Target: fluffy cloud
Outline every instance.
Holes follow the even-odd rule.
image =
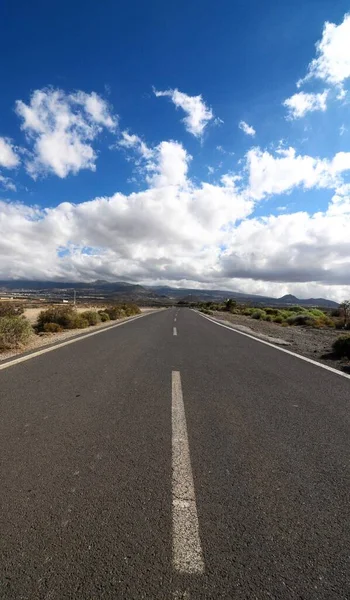
[[[15,167],[19,165],[20,160],[13,147],[11,141],[6,138],[0,137],[0,166],[10,169]]]
[[[164,91],[158,91],[154,88],[154,94],[158,97],[170,97],[175,106],[182,109],[187,115],[183,120],[187,131],[197,137],[201,137],[208,122],[213,119],[214,116],[212,111],[204,102],[201,95],[197,96],[190,96],[176,89],[171,89]]]
[[[0,277],[23,277],[87,279],[122,277],[132,279],[155,280],[166,277],[172,279],[187,278],[202,281],[215,276],[221,247],[226,244],[230,228],[239,220],[249,215],[253,209],[253,201],[243,195],[236,186],[237,178],[228,175],[216,186],[204,182],[196,186],[187,175],[190,157],[178,142],[164,141],[153,149],[148,172],[149,187],[143,191],[127,196],[119,193],[80,204],[64,203],[55,208],[41,210],[20,205],[1,204],[0,237]],[[32,258],[28,265],[28,252]]]
[[[319,188],[334,188],[341,184],[341,173],[350,170],[350,152],[338,152],[331,160],[316,158],[306,155],[298,155],[294,148],[276,150],[277,156],[271,154],[258,148],[253,148],[247,154],[247,169],[249,176],[249,193],[255,200],[259,200],[268,195],[285,193],[301,185],[304,189]]]
[[[245,185],[241,175],[225,174],[217,186],[205,182],[195,185],[187,174],[191,158],[178,142],[166,141],[156,146],[146,158],[148,185],[143,191],[126,195],[117,193],[110,197],[102,197],[77,205],[66,202],[54,208],[41,209],[2,202],[0,206],[0,277],[31,277],[41,279],[73,279],[83,280],[124,278],[149,283],[160,282],[190,286],[221,287],[259,293],[281,295],[287,291],[302,295],[325,295],[340,299],[349,294],[350,286],[350,185],[342,183],[340,174],[350,166],[348,155],[339,153],[329,160],[314,159],[307,156],[298,156],[293,149],[279,150],[275,156],[255,148],[247,154],[245,167],[250,181]],[[255,202],[266,194],[289,190],[298,185],[335,187],[340,182],[325,212],[310,215],[304,212],[259,218],[251,218]],[[138,149],[141,138],[126,138],[127,148]]]
[[[61,178],[65,178],[70,173],[75,174],[82,169],[95,170],[96,153],[91,144],[104,127],[113,132],[116,126],[116,118],[111,115],[107,103],[95,93],[87,94],[83,92],[67,94],[61,90],[49,89],[37,90],[32,94],[29,105],[21,101],[16,101],[16,113],[23,119],[22,128],[33,143],[33,156],[26,164],[27,171],[33,178],[52,172]]]
[[[329,84],[340,85],[350,76],[350,14],[346,14],[341,24],[337,25],[329,22],[325,23],[321,40],[316,43],[316,56],[309,65],[306,77],[298,82],[299,86],[306,81],[315,78],[321,79]]]
[[[333,211],[311,215],[304,212],[246,220],[235,229],[231,243],[222,257],[222,276],[228,278],[241,278],[272,282],[316,282],[326,285],[350,286],[350,242],[348,231],[350,224],[349,203],[346,211],[338,214]],[[337,295],[336,289],[331,296]]]
[[[247,135],[254,137],[256,134],[256,132],[254,128],[246,123],[245,121],[240,121],[239,125],[238,125],[241,130]]]
[[[121,137],[115,146],[130,149],[134,149],[139,152],[142,157],[146,159],[152,158],[153,152],[146,144],[140,137],[134,134],[131,134],[127,131],[121,131]]]
[[[326,90],[322,93],[309,93],[299,92],[284,101],[283,105],[289,109],[289,113],[288,118],[293,119],[304,117],[306,113],[319,110],[321,111],[325,111],[327,107],[328,90]]]

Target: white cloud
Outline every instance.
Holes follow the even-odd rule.
[[[350,13],[345,15],[343,21],[338,25],[328,22],[325,23],[321,40],[316,43],[316,56],[309,65],[306,77],[298,82],[298,86],[310,79],[317,78],[334,85],[342,85],[345,80],[350,77]]]
[[[29,106],[21,101],[16,101],[16,112],[23,120],[22,128],[33,143],[33,157],[27,161],[26,166],[28,172],[33,178],[52,172],[63,179],[71,173],[75,174],[82,169],[96,170],[96,153],[91,144],[103,128],[114,131],[117,123],[116,118],[111,115],[107,103],[95,93],[87,94],[83,92],[77,92],[73,94],[67,94],[61,90],[48,89],[37,90],[32,94]]]
[[[129,134],[128,131],[121,131],[121,139],[117,142],[117,146],[123,147],[127,149],[134,149],[138,151],[143,158],[148,159],[152,158],[153,152],[140,137],[134,134]]]
[[[306,155],[298,155],[294,148],[276,150],[277,157],[259,148],[253,148],[247,154],[247,169],[249,177],[249,192],[255,200],[259,200],[268,195],[285,193],[301,185],[304,189],[319,188],[334,188],[341,184],[341,173],[350,170],[350,152],[338,152],[331,160],[316,158]]]
[[[150,162],[148,166],[148,170],[151,174],[147,179],[150,184],[157,188],[169,186],[187,186],[187,180],[188,164],[192,158],[186,151],[180,143],[172,141],[163,141],[154,149],[154,162]]]
[[[258,195],[254,185],[244,189],[241,175],[225,174],[218,186],[203,182],[196,186],[188,177],[189,156],[179,142],[162,142],[152,150],[152,159],[148,161],[149,187],[143,191],[126,195],[118,193],[76,205],[66,202],[55,208],[37,209],[18,204],[0,203],[0,277],[31,277],[41,279],[72,279],[84,280],[124,278],[148,283],[165,282],[173,284],[235,289],[278,296],[288,292],[301,295],[326,296],[341,299],[350,292],[350,185],[342,184],[338,186],[325,212],[310,215],[304,212],[259,218],[249,218],[254,208],[254,197],[289,189],[295,185],[316,186],[320,178],[326,187],[336,184],[338,176],[348,164],[348,156],[340,153],[328,161],[299,156],[292,149],[280,150],[275,157],[256,149],[247,157],[248,175],[260,175],[254,184],[263,187]],[[63,248],[66,256],[59,256]],[[274,174],[274,185],[269,181]]]
[[[149,283],[162,281],[173,284],[235,289],[278,296],[288,292],[303,296],[326,296],[340,300],[349,295],[350,287],[350,186],[341,186],[334,195],[327,211],[310,215],[305,212],[244,219],[252,213],[253,205],[236,187],[232,177],[226,177],[226,185],[213,186],[204,182],[195,188],[189,181],[187,187],[172,185],[159,188],[151,187],[144,191],[128,195],[117,194],[76,205],[65,202],[58,207],[41,210],[18,204],[0,203],[0,277],[29,277],[41,279],[73,279],[84,280],[124,278]],[[61,249],[66,250],[66,256],[58,256]]]
[[[157,97],[161,97],[165,96],[170,98],[177,108],[181,108],[187,115],[183,120],[187,131],[197,137],[201,137],[208,122],[214,118],[213,112],[204,102],[201,95],[195,96],[190,96],[176,89],[171,89],[164,91],[158,91],[154,88],[154,93]]]
[[[4,137],[0,137],[0,167],[4,167],[9,169],[18,166],[20,161],[18,156],[15,151],[13,146],[10,140]]]
[[[0,174],[0,185],[1,185],[3,189],[10,191],[16,191],[16,186],[12,179],[4,176]]]
[[[254,137],[256,134],[256,132],[254,128],[246,123],[246,122],[242,120],[242,121],[239,122],[239,128],[247,135]]]
[[[321,111],[325,111],[327,107],[327,99],[329,91],[326,90],[322,93],[309,93],[299,92],[284,101],[283,105],[288,108],[289,112],[288,118],[293,119],[304,117],[306,113],[319,110]]]

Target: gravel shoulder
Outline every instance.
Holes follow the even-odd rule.
[[[19,355],[37,350],[44,347],[64,341],[71,338],[83,336],[85,334],[102,329],[104,329],[125,321],[132,319],[134,317],[126,317],[115,321],[110,321],[93,326],[86,329],[72,329],[56,333],[46,333],[39,335],[33,333],[28,344],[24,347],[20,347],[16,349],[7,350],[0,353],[0,363],[11,358]],[[34,313],[24,314],[31,321],[31,325],[35,323],[38,314]],[[158,309],[149,308],[151,309],[141,308],[141,312],[144,314],[152,312]],[[34,311],[41,312],[35,309],[26,309],[29,311]],[[87,310],[85,307],[80,310]]]
[[[293,352],[300,354],[347,373],[350,373],[350,362],[347,360],[337,360],[332,357],[332,344],[342,333],[341,331],[329,329],[315,329],[304,327],[283,327],[275,323],[257,320],[251,318],[247,316],[215,311],[213,316],[217,320],[228,322],[234,327],[240,330],[275,344],[285,347]]]

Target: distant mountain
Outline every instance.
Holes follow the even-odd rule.
[[[312,299],[300,299],[293,295],[289,294],[280,298],[276,298],[251,294],[247,294],[240,292],[224,290],[185,289],[183,288],[173,288],[166,286],[154,286],[147,289],[152,289],[158,294],[164,294],[172,299],[181,300],[188,302],[209,301],[222,301],[231,298],[235,299],[240,302],[246,302],[254,304],[263,304],[287,306],[293,305],[308,306],[316,306],[332,308],[338,307],[338,304],[334,301],[322,298]]]
[[[292,305],[309,306],[316,306],[328,308],[336,308],[339,304],[328,299],[320,298],[300,299],[293,295],[288,294],[280,298],[276,298],[225,290],[214,290],[183,288],[172,288],[168,286],[145,286],[135,283],[122,281],[110,282],[103,280],[98,280],[90,282],[39,281],[21,280],[0,281],[0,292],[32,292],[36,295],[40,292],[45,295],[67,293],[71,294],[74,288],[82,297],[95,296],[102,296],[108,298],[116,298],[132,300],[141,302],[154,301],[160,303],[164,302],[168,304],[182,300],[186,302],[211,301],[221,302],[229,298],[233,298],[240,302],[260,305],[288,306]]]
[[[335,302],[327,299],[321,298],[299,299],[292,295],[289,294],[277,299],[277,302],[288,305],[311,306],[325,307],[330,308],[337,308],[339,305]]]

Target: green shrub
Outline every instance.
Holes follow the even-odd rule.
[[[110,321],[110,317],[109,317],[108,313],[107,313],[103,311],[99,311],[99,314],[101,322],[105,322]]]
[[[18,316],[4,316],[0,318],[0,349],[6,349],[25,345],[33,332],[33,330],[30,324],[24,317]]]
[[[272,322],[273,318],[271,314],[267,314],[265,320],[269,322]]]
[[[332,347],[333,347],[334,354],[340,358],[345,357],[350,359],[350,336],[342,336],[335,340]]]
[[[76,313],[78,314],[73,315],[69,325],[69,329],[83,329],[89,327],[89,321],[80,314]]]
[[[55,323],[59,325],[62,329],[66,329],[73,328],[72,324],[77,314],[75,310],[71,307],[63,306],[56,307],[54,306],[40,312],[37,321],[37,327],[38,331],[44,331],[44,325],[47,323]]]
[[[283,315],[277,315],[273,318],[273,322],[280,324],[282,324],[284,321],[283,317],[281,316]]]
[[[286,322],[290,325],[299,326],[314,326],[316,322],[316,320],[313,316],[306,313],[305,314],[301,313],[302,314],[298,314],[288,317]]]
[[[104,312],[108,314],[111,320],[115,320],[127,316],[131,316],[136,315],[141,313],[141,311],[137,305],[133,303],[124,303],[117,305],[119,304],[109,306],[105,308]]]
[[[264,310],[258,309],[251,314],[251,318],[259,320],[265,320],[266,318],[266,314]]]
[[[106,308],[104,312],[108,314],[110,320],[116,320],[125,316],[124,312],[119,305],[113,305],[115,306],[110,306]]]
[[[0,318],[6,316],[10,317],[19,316],[24,313],[24,309],[23,304],[17,304],[11,301],[0,301]]]
[[[309,308],[308,313],[316,317],[323,318],[326,316],[324,312],[318,309],[310,309]]]
[[[37,322],[37,331],[54,331],[51,327],[52,324],[58,326],[62,329],[82,329],[89,326],[89,321],[83,314],[85,313],[80,314],[72,307],[52,307],[40,313]],[[92,313],[95,311],[85,311],[88,313]],[[47,330],[48,324],[50,324],[49,328]]]
[[[140,309],[136,304],[132,303],[128,303],[126,304],[122,304],[121,307],[124,311],[126,316],[131,316],[141,314],[141,310]]]
[[[47,333],[57,333],[63,331],[63,328],[57,323],[52,322],[48,322],[43,324],[43,331]]]
[[[303,312],[304,310],[303,308],[297,305],[293,306],[288,309],[290,312],[296,313]]]
[[[92,310],[88,310],[81,313],[80,312],[80,316],[87,320],[90,327],[96,325],[101,322],[101,318],[98,312]]]
[[[279,314],[279,310],[275,308],[274,308],[269,307],[265,308],[265,311],[267,315],[277,315]]]

